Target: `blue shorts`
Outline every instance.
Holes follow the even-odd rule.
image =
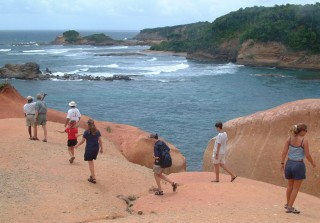
[[[301,161],[295,161],[289,160],[286,162],[285,171],[285,177],[286,179],[301,180],[306,179],[306,170],[305,163]]]

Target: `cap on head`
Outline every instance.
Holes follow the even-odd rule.
[[[38,93],[36,96],[37,99],[41,100],[43,96],[41,95],[43,94]]]
[[[149,138],[159,139],[158,138],[158,134],[156,133],[154,134],[150,134]]]
[[[73,107],[77,106],[76,102],[72,101],[69,103],[70,108],[71,107]]]
[[[34,98],[31,96],[27,96],[26,99],[28,100],[32,100]]]

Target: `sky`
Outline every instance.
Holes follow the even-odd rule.
[[[313,4],[317,2],[313,0],[0,0],[0,7],[1,11],[0,16],[0,30],[100,30],[132,30],[139,31],[146,28],[152,28],[179,25],[205,21],[212,22],[219,17],[242,8],[257,6],[263,6],[268,7],[276,5],[291,4]]]

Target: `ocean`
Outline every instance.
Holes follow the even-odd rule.
[[[81,79],[72,81],[55,79],[39,81],[11,80],[0,80],[8,81],[24,96],[30,95],[34,96],[39,92],[47,93],[46,102],[50,108],[66,112],[70,101],[75,100],[82,114],[87,115],[97,120],[107,121],[135,126],[147,132],[157,133],[168,141],[176,146],[186,158],[188,171],[201,171],[203,154],[209,140],[217,134],[214,127],[216,121],[225,122],[232,119],[272,108],[287,102],[308,98],[320,98],[320,72],[291,69],[261,68],[247,67],[231,63],[207,63],[188,60],[184,57],[148,52],[149,46],[73,46],[51,45],[46,44],[65,31],[0,31],[0,68],[8,63],[15,64],[23,64],[27,62],[34,62],[40,65],[42,72],[47,68],[57,75],[61,76],[68,74],[102,76],[125,75],[133,75],[131,81],[86,81]],[[138,31],[103,31],[78,31],[83,36],[96,33],[104,33],[115,39],[132,39]],[[100,54],[110,54],[114,56],[96,56]]]

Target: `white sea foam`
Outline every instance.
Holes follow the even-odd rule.
[[[112,47],[107,47],[107,49],[116,49],[114,50],[119,49],[126,49],[129,47],[127,46],[114,46]]]
[[[107,65],[76,65],[79,66],[87,68],[117,68],[120,66],[117,64],[111,64]]]
[[[70,80],[68,79],[64,80],[55,78],[50,78],[50,80],[55,81],[78,81],[76,82],[81,81],[83,81],[83,79]]]
[[[149,61],[156,61],[158,59],[154,57],[152,59],[146,60]]]
[[[11,49],[0,49],[0,52],[7,52],[11,51]]]
[[[44,50],[25,50],[21,52],[28,53],[41,53],[46,51]]]
[[[175,72],[179,70],[186,69],[190,66],[189,65],[184,63],[180,63],[180,64],[171,65],[167,66],[161,66],[145,67],[141,67],[133,68],[134,69],[139,70],[143,70],[146,71],[142,74],[151,75],[155,75],[163,73],[170,73]]]

